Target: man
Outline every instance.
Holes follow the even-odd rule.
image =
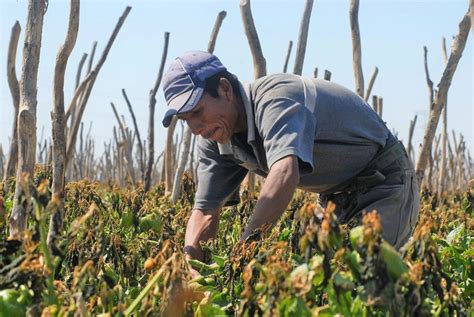
[[[198,184],[194,208],[186,229],[185,250],[188,258],[203,259],[199,242],[214,238],[217,231],[220,208],[238,203],[239,186],[249,170],[266,178],[253,214],[242,235],[243,240],[254,230],[267,223],[275,224],[286,208],[296,188],[318,193],[323,207],[330,200],[336,204],[336,214],[341,222],[360,219],[364,211],[377,210],[381,218],[384,238],[399,249],[410,237],[418,216],[418,186],[413,168],[402,145],[390,132],[379,116],[356,94],[334,83],[287,74],[268,75],[249,85],[244,85],[222,65],[217,57],[205,52],[191,51],[175,59],[164,77],[164,94],[169,107],[162,122],[166,128],[174,115],[186,122],[194,134],[200,136],[198,144],[199,149]]]

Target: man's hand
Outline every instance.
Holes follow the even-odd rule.
[[[206,210],[194,209],[188,222],[186,230],[184,251],[186,255],[186,260],[193,259],[203,261],[203,253],[200,245],[200,241],[206,241],[216,237],[219,220],[219,209],[213,210]],[[195,270],[189,265],[190,272],[193,278],[199,276],[199,272]]]
[[[287,156],[273,164],[263,186],[254,212],[240,240],[245,239],[256,229],[265,224],[270,224],[274,225],[278,220],[286,208],[294,192],[299,181],[298,159],[294,156]]]

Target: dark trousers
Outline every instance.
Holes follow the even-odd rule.
[[[404,245],[410,237],[414,229],[418,219],[419,209],[419,188],[413,165],[405,154],[387,167],[380,171],[386,178],[383,182],[369,188],[361,188],[350,191],[344,191],[336,193],[320,195],[320,205],[325,208],[330,200],[336,205],[335,213],[341,223],[357,224],[361,223],[363,213],[376,210],[380,216],[384,239],[398,249]]]

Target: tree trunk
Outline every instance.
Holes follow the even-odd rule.
[[[173,137],[177,122],[177,118],[178,117],[174,116],[171,121],[170,125],[168,126],[167,133],[167,138],[165,148],[165,192],[171,194],[172,190],[173,174],[174,176],[173,169],[173,162],[174,150]]]
[[[254,78],[256,79],[266,75],[266,61],[264,57],[258,36],[254,23],[251,11],[250,0],[240,0],[240,7],[244,30],[248,41],[252,56],[253,60],[254,70]]]
[[[16,74],[16,57],[19,38],[21,30],[20,24],[17,20],[12,28],[8,51],[7,70],[7,75],[9,87],[12,97],[14,110],[12,138],[8,156],[6,162],[5,171],[2,178],[4,182],[4,186],[8,186],[6,180],[14,175],[17,166],[18,156],[18,140],[17,127],[18,129],[17,121],[19,110],[20,97],[18,80]],[[8,188],[4,187],[4,191],[8,191]],[[3,172],[3,165],[0,167]]]
[[[364,97],[364,81],[362,67],[361,44],[360,33],[359,29],[358,20],[359,0],[351,0],[350,5],[350,22],[352,37],[353,59],[353,68],[354,72],[355,80],[356,91],[359,96]]]
[[[258,36],[253,19],[250,4],[250,0],[240,0],[240,7],[244,30],[248,41],[252,56],[253,60],[254,72],[254,79],[262,77],[266,75],[266,61],[264,57]],[[247,180],[248,190],[253,193],[255,184],[255,173],[249,172],[247,176]]]
[[[433,108],[430,112],[430,116],[427,128],[426,128],[422,146],[416,168],[416,174],[421,183],[428,160],[430,146],[434,137],[442,109],[446,103],[448,91],[453,77],[459,61],[462,55],[468,36],[471,24],[467,13],[463,18],[459,25],[459,31],[454,40],[448,62],[438,85],[438,91],[435,102],[433,104]]]
[[[64,44],[60,47],[57,56],[54,76],[53,93],[52,129],[53,145],[53,164],[52,201],[58,205],[51,218],[48,235],[48,246],[52,249],[56,248],[56,244],[57,238],[63,225],[63,214],[65,194],[64,191],[65,181],[66,137],[65,139],[66,125],[64,106],[64,79],[68,59],[75,45],[77,37],[79,25],[80,5],[80,0],[70,0],[70,7],[69,24],[66,37]]]
[[[89,80],[89,82],[85,85],[83,97],[80,101],[77,109],[75,121],[71,123],[71,132],[68,137],[66,153],[66,167],[71,160],[75,145],[76,141],[77,134],[87,102],[99,72],[104,63],[117,35],[126,19],[132,7],[126,7],[123,14],[119,19],[109,40],[104,50],[100,59],[95,67],[84,81]],[[92,61],[92,55],[91,58]]]
[[[27,216],[31,209],[30,203],[22,199],[24,189],[21,185],[24,174],[33,177],[36,151],[36,119],[37,97],[37,79],[40,55],[43,21],[46,5],[46,0],[30,0],[28,3],[28,11],[25,38],[25,43],[23,51],[23,65],[20,86],[20,105],[18,119],[18,134],[19,150],[18,165],[16,179],[17,179],[14,200],[14,206],[10,218],[10,238],[18,238],[26,228],[26,224]],[[28,186],[27,182],[24,186]]]
[[[144,169],[143,146],[141,137],[139,131],[138,126],[134,112],[132,106],[126,93],[125,89],[122,89],[122,93],[127,105],[133,121],[134,127],[138,142],[139,157],[139,161],[141,177],[142,183],[144,180],[145,171]]]
[[[303,67],[306,48],[308,33],[309,26],[313,4],[313,0],[306,0],[302,18],[301,20],[299,33],[298,38],[296,54],[295,63],[293,73],[301,76]]]
[[[408,157],[413,161],[413,159],[412,157],[414,156],[413,151],[414,153],[412,142],[413,137],[414,133],[414,129],[416,124],[417,119],[417,115],[415,115],[414,119],[410,122],[409,133],[408,137],[407,150]],[[414,161],[413,163],[415,163]]]
[[[181,153],[179,159],[178,163],[174,177],[174,181],[172,187],[172,197],[171,199],[173,203],[176,203],[179,194],[179,190],[183,173],[187,164],[189,156],[192,135],[191,130],[187,124],[182,133],[182,139],[179,153]],[[208,46],[208,52],[212,54],[214,51],[215,45],[220,28],[226,15],[226,11],[221,11],[217,16],[210,38]]]
[[[145,176],[145,181],[144,190],[148,192],[151,186],[151,181],[152,171],[154,163],[154,117],[156,101],[156,94],[162,79],[165,64],[168,50],[169,38],[170,33],[165,31],[164,36],[164,43],[161,62],[159,72],[153,88],[150,92],[149,97],[149,123],[147,140],[148,144],[148,159],[146,171]]]
[[[437,189],[440,194],[446,189],[446,169],[447,165],[446,160],[447,152],[446,154],[447,146],[447,100],[445,106],[442,110],[442,130],[441,153],[441,157],[439,177],[439,186]],[[444,37],[442,39],[442,50],[444,63],[447,64],[448,59],[446,47],[446,41]]]

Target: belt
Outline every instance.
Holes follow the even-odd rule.
[[[406,156],[406,152],[403,144],[399,141],[395,141],[395,142],[381,149],[372,160],[368,163],[367,167],[356,176],[322,193],[323,194],[328,194],[340,192],[350,192],[362,189],[367,189],[382,183],[386,180],[387,176],[383,174],[383,170],[402,157]]]

